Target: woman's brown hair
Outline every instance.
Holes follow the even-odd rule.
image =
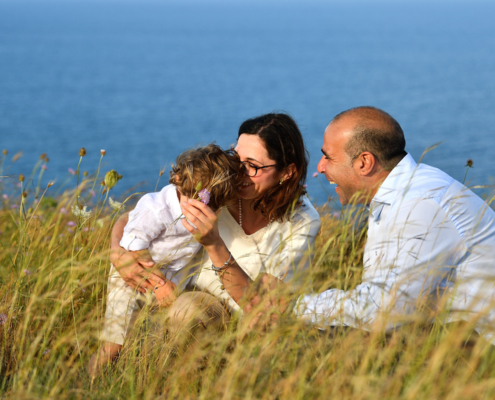
[[[201,182],[201,189],[207,189],[210,194],[208,205],[214,212],[221,207],[230,203],[237,198],[237,190],[240,180],[239,174],[240,166],[240,162],[237,153],[233,150],[223,150],[219,146],[212,143],[208,145],[188,150],[180,154],[173,165],[170,174],[169,183],[174,184],[181,193],[189,197],[193,197],[196,192],[196,188],[199,182]]]
[[[243,134],[259,136],[264,143],[270,158],[275,161],[277,170],[281,171],[291,164],[295,164],[295,171],[292,176],[281,184],[269,189],[254,201],[254,208],[259,210],[270,219],[281,221],[288,220],[293,209],[299,205],[301,196],[306,193],[304,186],[308,169],[309,157],[300,131],[296,123],[289,115],[281,113],[271,113],[244,121],[239,129],[238,138]]]

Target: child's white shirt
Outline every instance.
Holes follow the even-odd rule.
[[[185,268],[202,246],[194,238],[191,233],[184,228],[182,221],[178,220],[182,213],[175,185],[170,184],[164,187],[161,191],[144,195],[138,202],[134,210],[130,212],[128,222],[124,229],[124,233],[119,245],[129,251],[148,249],[153,260],[162,267],[160,268],[167,278],[176,284],[179,291],[182,291],[194,272],[191,268]]]

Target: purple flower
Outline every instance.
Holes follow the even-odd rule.
[[[69,168],[68,171],[71,175],[75,175],[76,174],[75,170],[74,170],[71,168]]]
[[[2,325],[6,323],[7,321],[7,316],[3,313],[1,314],[0,315],[0,325]]]
[[[19,206],[16,204],[12,204],[11,207],[13,209],[17,209]]]
[[[31,272],[29,270],[25,269],[23,271],[25,275],[30,276],[31,274]]]
[[[318,177],[318,172],[315,172],[311,175],[315,178]]]
[[[309,186],[306,184],[304,184],[303,187],[305,189]]]
[[[65,207],[63,207],[60,209],[60,213],[64,214],[65,215],[66,215],[68,211],[67,210]]]
[[[89,192],[92,198],[95,198],[96,194],[94,190],[92,190]]]
[[[67,224],[68,226],[72,227],[76,226],[76,222],[72,221],[68,221]]]
[[[50,353],[50,349],[45,349],[42,354],[45,355],[49,354]]]
[[[73,229],[69,228],[68,227],[68,232],[71,233],[73,233]]]
[[[198,197],[202,203],[203,202],[206,206],[210,201],[210,198],[211,194],[207,189],[203,189],[198,193]]]
[[[41,164],[41,169],[46,170],[49,168],[44,164],[42,166]]]
[[[7,194],[3,194],[2,196],[4,200],[8,200],[8,195]]]

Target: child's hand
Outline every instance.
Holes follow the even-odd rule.
[[[154,293],[158,303],[162,307],[166,307],[172,304],[176,300],[177,296],[177,292],[176,285],[171,281],[167,279],[165,285],[154,288]]]

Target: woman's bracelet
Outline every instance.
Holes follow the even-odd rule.
[[[220,272],[226,269],[230,264],[230,262],[232,259],[233,258],[231,253],[229,252],[230,255],[228,260],[220,267],[217,267],[212,264],[211,266],[217,276],[218,276],[218,272]]]

